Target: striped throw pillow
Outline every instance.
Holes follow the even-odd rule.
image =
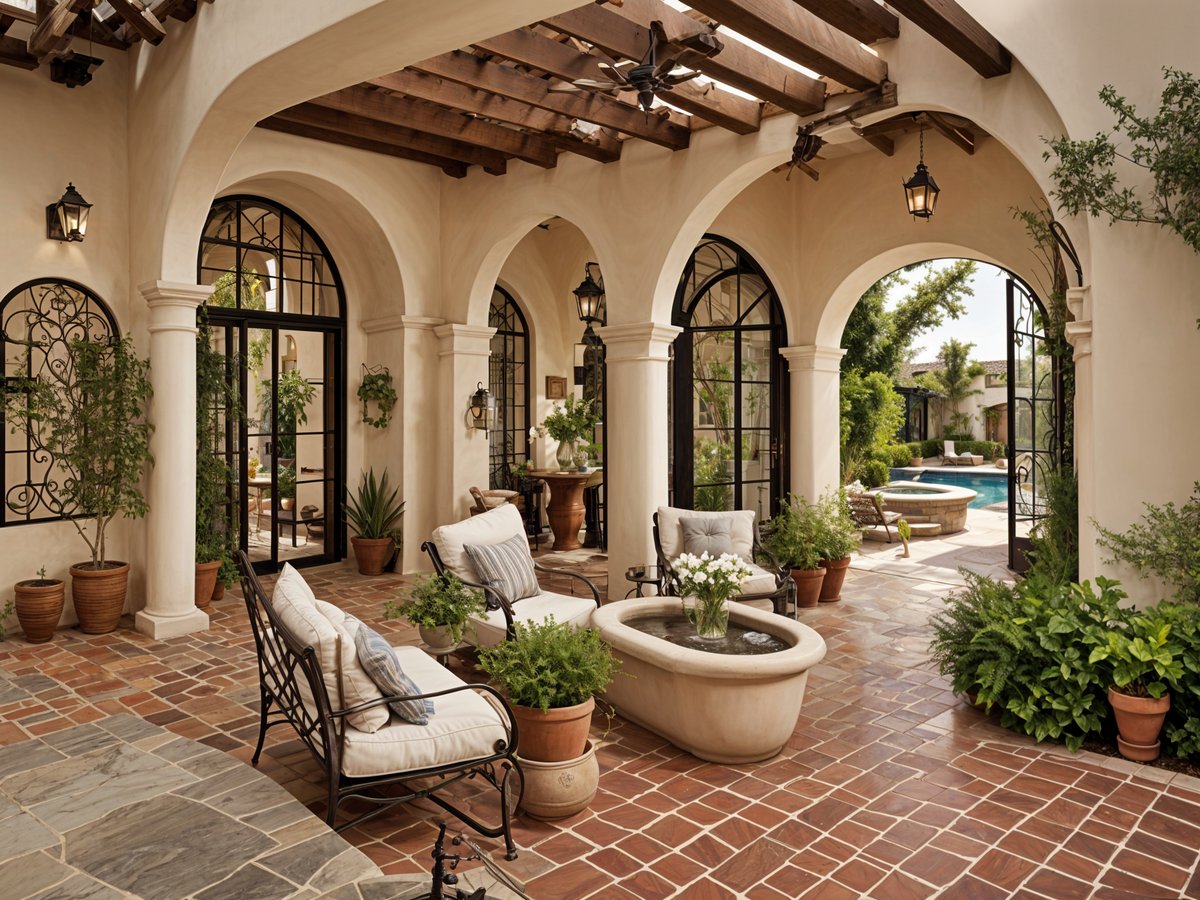
[[[411,678],[404,673],[397,655],[385,638],[366,625],[359,622],[354,639],[360,664],[385,696],[402,696],[420,694],[421,690]],[[428,725],[428,716],[435,712],[433,701],[429,699],[393,701],[388,704],[392,711],[405,720],[418,725]]]
[[[498,543],[483,545],[465,545],[464,548],[482,581],[494,586],[511,602],[538,595],[541,591],[536,575],[526,536],[518,534]]]

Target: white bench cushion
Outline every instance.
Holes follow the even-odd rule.
[[[672,561],[684,552],[684,545],[681,518],[716,518],[729,517],[731,522],[731,531],[730,536],[733,553],[747,561],[751,560],[753,550],[755,514],[754,510],[717,511],[697,511],[663,506],[657,508],[660,545],[665,556]]]
[[[752,574],[741,581],[739,585],[741,593],[770,593],[777,589],[776,576],[769,571],[753,563],[746,563]]]
[[[508,741],[509,737],[500,713],[482,694],[472,690],[435,697],[436,713],[425,726],[413,725],[393,715],[386,726],[370,734],[351,727],[346,728],[341,769],[347,777],[363,777],[423,769],[492,755],[497,741]],[[454,687],[463,683],[458,677],[416,647],[394,647],[406,673],[427,693]]]
[[[548,592],[543,592],[513,604],[514,618],[517,622],[533,621],[540,622],[552,614],[557,622],[566,622],[578,629],[590,626],[591,616],[597,607],[591,596],[572,596]],[[486,617],[472,617],[467,626],[467,639],[477,646],[488,647],[500,644],[506,637],[506,621],[501,609],[486,612]]]
[[[478,583],[482,580],[464,549],[465,545],[487,545],[501,542],[515,535],[524,535],[524,526],[520,512],[514,504],[507,503],[463,521],[441,526],[433,531],[432,540],[446,569],[461,579]]]

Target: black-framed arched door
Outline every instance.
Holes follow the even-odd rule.
[[[489,389],[496,403],[495,416],[489,429],[489,485],[492,489],[513,487],[512,466],[528,460],[528,431],[530,424],[530,396],[531,372],[529,328],[523,312],[514,297],[501,286],[495,285],[489,310],[489,326],[497,329],[491,340],[489,362]]]
[[[705,510],[755,509],[761,520],[772,513],[787,484],[786,414],[788,383],[780,351],[786,340],[784,319],[777,293],[759,265],[737,244],[715,235],[706,235],[688,260],[677,290],[673,321],[683,329],[673,346],[670,413],[672,505]]]
[[[236,512],[239,540],[260,572],[276,571],[284,561],[306,566],[342,559],[346,542],[342,511],[345,488],[345,297],[337,267],[324,242],[302,218],[274,200],[248,195],[235,195],[215,200],[205,225],[198,252],[198,281],[214,287],[206,308],[214,346],[224,353],[244,415],[223,415],[226,461],[237,475],[232,507]]]

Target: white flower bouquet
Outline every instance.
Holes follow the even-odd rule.
[[[740,582],[751,575],[751,570],[740,557],[728,552],[715,557],[705,552],[699,555],[684,553],[672,561],[677,590],[684,599],[683,612],[702,637],[719,637],[724,635],[728,624],[727,599],[740,592]],[[694,598],[694,605],[688,606],[687,598]]]

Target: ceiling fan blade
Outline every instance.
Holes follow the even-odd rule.
[[[671,87],[689,81],[700,76],[700,71],[690,71],[675,75],[668,75],[659,80],[664,87]]]
[[[678,64],[679,55],[674,55],[657,64],[654,70],[654,77],[661,78],[669,74]]]
[[[622,83],[627,83],[627,79],[622,71],[614,65],[610,65],[604,62],[600,62],[597,67],[611,74],[612,80]]]
[[[627,85],[609,80],[587,79],[576,79],[571,82],[572,86],[594,88],[603,90],[620,89],[628,89]]]
[[[591,51],[591,55],[597,58],[601,67],[605,67],[613,69],[616,69],[622,64],[596,47],[592,46]]]
[[[551,85],[548,89],[549,92],[577,92],[581,89],[572,83],[564,81],[560,81]]]

